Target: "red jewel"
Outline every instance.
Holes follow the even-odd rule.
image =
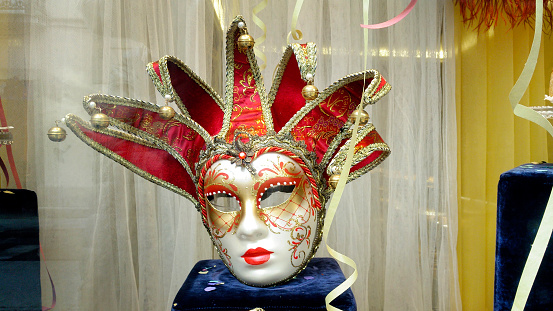
[[[247,156],[248,155],[244,152],[240,152],[239,154],[239,158],[241,159],[245,159]]]

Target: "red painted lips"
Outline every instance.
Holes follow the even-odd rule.
[[[261,247],[259,247],[255,249],[248,249],[245,253],[245,254],[241,256],[246,262],[247,263],[251,265],[260,265],[266,262],[270,259],[270,256],[273,252],[267,250]]]

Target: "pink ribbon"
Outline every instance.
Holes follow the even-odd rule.
[[[360,26],[364,28],[371,29],[379,29],[388,27],[393,25],[397,23],[407,16],[413,8],[417,1],[418,0],[411,0],[411,1],[408,5],[400,14],[393,18],[385,22],[380,23],[367,25],[361,24]]]

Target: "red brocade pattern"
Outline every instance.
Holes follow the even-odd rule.
[[[356,81],[343,86],[333,93],[307,114],[292,130],[292,134],[297,141],[305,141],[308,151],[314,151],[317,155],[318,161],[321,160],[333,138],[339,133],[341,128],[347,121],[349,116],[357,107],[361,99],[361,95],[363,91],[363,81]]]
[[[267,131],[262,113],[261,101],[249,61],[244,53],[235,48],[234,53],[234,76],[233,99],[233,106],[229,131],[227,132],[226,141],[230,143],[233,141],[235,132],[238,131],[246,132],[253,136],[264,136]]]
[[[157,113],[147,110],[138,108],[118,106],[100,103],[96,105],[101,108],[104,113],[110,117],[127,124],[137,129],[145,132],[157,138],[166,143],[177,151],[187,162],[192,169],[198,161],[200,152],[205,143],[202,137],[195,131],[184,124],[174,120],[163,120]]]

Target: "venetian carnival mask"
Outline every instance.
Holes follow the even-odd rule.
[[[316,49],[313,43],[289,45],[277,69],[271,90],[267,93],[252,49],[253,41],[247,41],[247,29],[242,18],[237,16],[228,30],[227,38],[225,95],[221,97],[176,57],[166,56],[148,65],[147,70],[158,91],[177,106],[181,112],[175,113],[168,105],[164,107],[134,99],[97,94],[84,97],[84,107],[93,117],[89,123],[72,114],[66,115],[66,124],[79,138],[93,148],[148,180],[186,197],[193,202],[201,214],[203,223],[226,266],[243,283],[255,286],[269,286],[287,281],[303,270],[314,255],[321,240],[326,202],[334,190],[333,181],[341,172],[352,134],[353,114],[365,114],[356,139],[352,166],[348,175],[348,181],[355,179],[378,165],[390,152],[363,110],[364,105],[373,104],[390,90],[390,86],[375,69],[349,75],[318,93],[313,84],[316,65]],[[108,122],[103,124],[95,119],[99,115]]]

